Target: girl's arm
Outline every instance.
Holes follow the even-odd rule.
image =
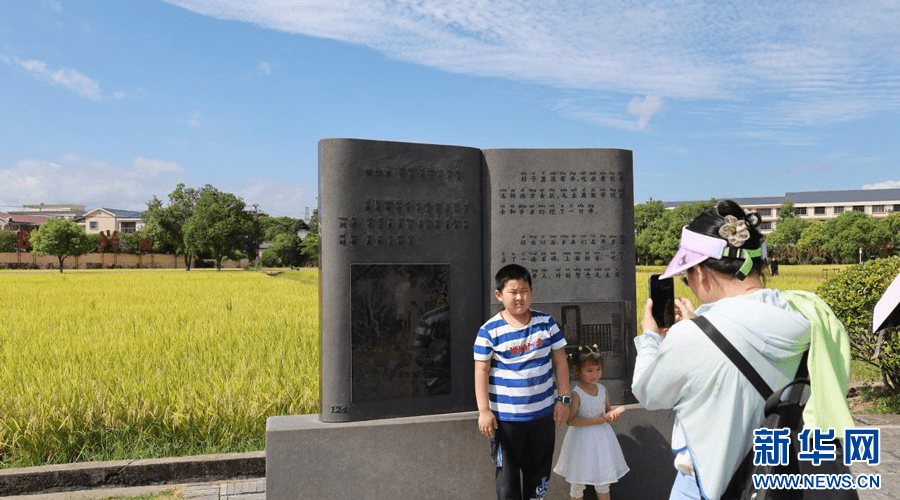
[[[606,420],[611,424],[616,422],[621,414],[624,413],[625,409],[623,406],[618,407],[612,410],[611,407],[608,394],[606,396],[606,401],[605,405],[606,409]]]
[[[604,424],[607,421],[603,413],[594,418],[585,418],[576,416],[580,405],[580,399],[577,393],[573,391],[572,396],[572,403],[570,406],[570,416],[567,422],[569,426],[577,427]]]

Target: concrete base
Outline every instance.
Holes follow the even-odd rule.
[[[495,497],[494,470],[489,454],[489,441],[477,431],[477,412],[460,413],[345,423],[322,423],[316,415],[284,416],[270,417],[267,422],[266,467],[266,500],[295,500],[299,498],[334,499],[426,499],[471,498],[486,499]],[[648,411],[637,405],[630,405],[614,427],[631,471],[610,489],[615,500],[667,498],[675,476],[669,443],[674,416],[674,411]],[[552,474],[547,500],[568,500],[568,486],[561,476]],[[557,455],[566,431],[564,426],[557,430]],[[594,498],[589,488],[585,498]]]

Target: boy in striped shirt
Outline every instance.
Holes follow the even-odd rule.
[[[546,492],[551,470],[555,439],[554,421],[558,427],[568,419],[569,389],[569,371],[564,349],[566,342],[563,334],[549,314],[531,310],[532,281],[530,273],[522,266],[510,264],[497,271],[495,296],[503,305],[504,309],[480,327],[474,346],[475,372],[475,390],[479,413],[478,426],[482,434],[491,439],[493,459],[496,467],[497,500],[518,500],[543,499]],[[559,391],[557,396],[554,385],[554,374]]]

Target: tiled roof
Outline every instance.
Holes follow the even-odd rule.
[[[746,197],[740,198],[734,197],[732,198],[717,198],[716,201],[731,200],[742,206],[778,205],[781,205],[785,199],[784,197]],[[708,200],[676,201],[665,201],[661,202],[665,208],[672,208],[683,205],[709,201]]]
[[[862,190],[811,191],[805,192],[789,192],[785,194],[785,199],[791,199],[795,205],[799,203],[807,204],[810,203],[835,203],[846,202],[848,203],[859,202],[895,201],[900,200],[900,189],[866,189]]]
[[[142,218],[142,212],[116,209],[101,207],[101,209],[105,211],[110,213],[119,218],[127,218],[138,219]]]
[[[0,214],[0,218],[6,219],[13,222],[19,222],[33,224],[43,224],[48,219],[45,217],[41,217],[21,215]]]
[[[871,189],[849,190],[821,191],[788,192],[783,196],[753,197],[735,198],[717,198],[717,201],[730,199],[743,206],[778,205],[789,199],[795,204],[836,203],[847,203],[880,202],[878,201],[891,202],[900,201],[900,188],[896,189]],[[694,203],[707,200],[693,200],[689,201],[662,201],[663,206],[667,208],[673,208],[677,206]]]
[[[780,205],[784,203],[786,197],[778,196],[776,197],[755,197],[733,198],[722,198],[725,199],[730,199],[742,206],[776,205]]]

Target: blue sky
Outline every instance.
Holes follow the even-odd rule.
[[[0,5],[0,211],[39,202],[141,210],[154,194],[163,200],[179,181],[195,188],[210,183],[273,215],[303,216],[317,205],[317,143],[321,138],[346,137],[492,148],[621,148],[634,150],[635,201],[781,195],[788,191],[900,187],[898,124],[900,113],[900,3],[893,1],[681,1],[376,0],[30,0]]]

